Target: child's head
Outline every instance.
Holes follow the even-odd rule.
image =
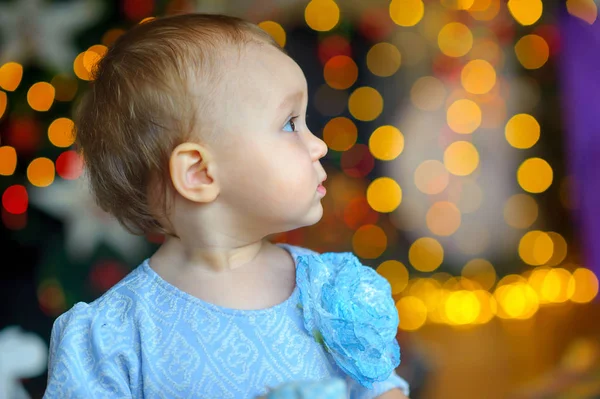
[[[182,14],[158,19],[136,26],[119,38],[98,64],[91,87],[84,97],[76,115],[77,143],[82,151],[92,191],[101,207],[113,215],[129,230],[138,234],[160,232],[173,235],[192,234],[200,228],[240,229],[253,235],[266,235],[315,223],[323,214],[316,188],[326,176],[318,160],[327,152],[326,145],[309,131],[305,123],[307,97],[306,80],[301,70],[268,34],[254,24],[233,17],[199,14]]]

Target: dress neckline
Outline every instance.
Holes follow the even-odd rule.
[[[213,311],[234,316],[243,316],[247,317],[254,316],[260,316],[274,313],[284,308],[297,299],[299,289],[296,283],[292,292],[289,297],[282,302],[267,308],[259,309],[240,309],[225,307],[208,302],[190,294],[178,288],[162,278],[155,270],[150,267],[149,258],[141,263],[141,269],[145,274],[149,275],[152,280],[159,288],[172,295],[174,295],[185,301],[196,304]],[[297,270],[297,254],[293,245],[285,243],[274,243],[278,246],[289,252],[293,259]]]

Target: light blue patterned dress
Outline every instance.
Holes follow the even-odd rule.
[[[285,244],[276,244],[292,253],[297,269],[296,286],[289,299],[268,309],[254,310],[230,309],[210,304],[180,290],[162,279],[145,261],[98,299],[90,303],[77,303],[55,321],[51,334],[48,384],[43,399],[158,398],[231,399],[252,398],[265,394],[272,388],[291,381],[314,381],[332,377],[345,378],[348,388],[348,397],[352,399],[373,398],[395,387],[401,388],[408,397],[408,385],[394,370],[399,362],[399,350],[395,336],[398,322],[396,309],[388,315],[394,304],[388,283],[371,268],[361,265],[350,252],[319,254],[306,248]],[[344,293],[350,290],[356,293],[355,299]]]

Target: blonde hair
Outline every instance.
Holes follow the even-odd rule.
[[[91,191],[98,205],[113,216],[130,232],[140,235],[150,233],[173,234],[157,220],[166,215],[166,192],[170,186],[169,157],[174,148],[180,143],[213,134],[217,129],[211,128],[214,103],[213,96],[224,74],[223,68],[218,68],[228,50],[237,49],[238,53],[249,43],[270,44],[284,51],[271,36],[254,24],[232,16],[192,13],[167,16],[137,25],[121,36],[110,48],[94,69],[89,89],[84,95],[75,114],[76,145],[82,153]],[[158,200],[160,212],[157,216],[148,195],[150,182],[158,183],[156,193],[163,193]]]

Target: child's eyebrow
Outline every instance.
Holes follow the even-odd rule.
[[[304,95],[304,91],[297,91],[293,93],[286,96],[285,98],[277,108],[278,111],[281,110],[288,108],[291,104],[295,103],[303,99]]]

